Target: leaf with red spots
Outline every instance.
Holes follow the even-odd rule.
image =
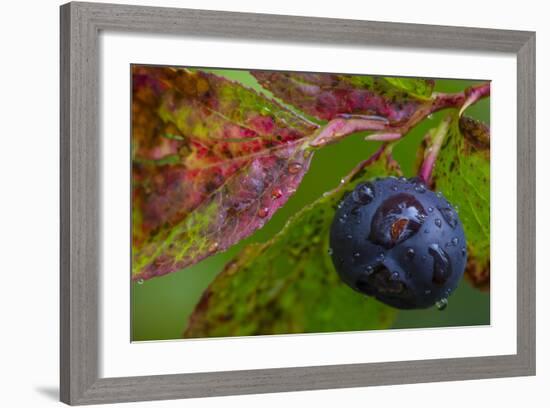
[[[329,332],[382,329],[391,327],[397,313],[396,309],[387,306],[372,298],[367,298],[349,288],[339,277],[335,270],[328,251],[328,238],[335,208],[345,194],[349,194],[356,185],[378,176],[399,175],[400,171],[391,157],[380,150],[372,158],[362,163],[335,189],[304,208],[289,220],[284,228],[267,243],[248,245],[227,265],[206,290],[190,317],[183,334],[186,338]]]
[[[310,163],[309,139],[319,127],[273,101],[237,83],[205,72],[171,68],[144,66],[132,66],[132,279],[145,279],[179,270],[228,247],[260,228],[297,188]]]
[[[262,86],[272,92],[275,96],[308,114],[323,120],[330,120],[343,114],[364,115],[376,115],[384,117],[393,125],[401,124],[407,121],[422,105],[431,103],[430,98],[434,84],[433,80],[410,78],[399,78],[357,75],[260,71],[251,71]]]

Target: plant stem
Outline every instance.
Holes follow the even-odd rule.
[[[431,134],[432,142],[425,154],[423,162],[418,173],[418,177],[427,185],[429,185],[435,163],[436,160],[444,140],[449,130],[452,120],[452,115],[447,115],[441,122],[437,128],[430,130]]]
[[[480,85],[468,88],[462,92],[454,93],[436,93],[432,95],[432,99],[419,107],[405,123],[396,125],[391,123],[385,118],[377,116],[343,115],[332,120],[318,130],[310,145],[314,149],[336,142],[349,135],[361,131],[377,131],[366,137],[365,140],[386,142],[400,140],[414,127],[431,114],[447,108],[461,109],[459,115],[469,106],[481,99],[490,95],[490,83],[485,83]]]

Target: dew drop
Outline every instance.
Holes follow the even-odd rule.
[[[369,265],[370,266],[367,266],[365,270],[365,274],[368,276],[372,274],[374,272],[374,268],[373,267]]]
[[[450,206],[446,206],[448,207],[438,207],[438,209],[447,223],[454,229],[457,225],[458,223],[458,219],[455,212],[454,212]]]
[[[415,252],[413,248],[408,248],[406,251],[405,255],[408,260],[412,260],[415,256]]]
[[[350,240],[354,238],[353,237],[351,234],[349,234],[345,237]]]
[[[377,257],[377,260],[380,262],[384,261],[385,258],[385,254],[382,252],[380,252]]]
[[[428,212],[431,213],[432,213],[434,209],[432,208],[434,207],[428,207]]]
[[[441,219],[437,218],[434,222],[437,227],[440,228],[441,228],[442,224],[442,223]]]
[[[357,186],[352,193],[352,199],[357,203],[364,205],[369,204],[373,200],[375,196],[373,184],[369,183],[365,183]]]
[[[441,298],[440,300],[436,301],[435,305],[439,311],[442,311],[447,308],[448,302],[447,298]]]
[[[433,265],[433,269],[432,282],[438,285],[443,285],[448,280],[452,273],[452,268],[450,260],[448,255],[439,245],[434,243],[429,246],[428,250],[429,254],[433,257],[434,262]]]
[[[137,280],[137,284],[142,285],[144,283],[144,279],[141,278]]]
[[[379,207],[372,218],[369,238],[374,243],[390,249],[413,236],[418,232],[422,225],[426,216],[425,210],[421,203],[412,195],[405,193],[399,193],[385,200]]]
[[[218,242],[214,242],[209,246],[208,251],[209,253],[213,253],[218,249],[219,245],[219,243]]]
[[[273,199],[277,199],[283,196],[283,192],[281,188],[276,188],[272,190],[272,194],[271,195]]]
[[[414,190],[419,193],[425,193],[426,191],[426,186],[424,184],[420,183],[415,185]]]
[[[400,177],[399,180],[400,182],[405,183],[407,182],[407,178],[405,177]]]
[[[433,119],[433,115],[431,114],[430,114],[426,117],[430,120]]]
[[[426,228],[424,231],[425,234],[428,234],[429,233],[429,229]]]
[[[355,252],[357,253],[354,253],[354,257],[357,257],[355,258],[360,257],[361,254],[359,252]]]
[[[343,177],[340,181],[340,184],[344,184],[345,183],[345,179]]]
[[[296,162],[292,162],[288,164],[288,168],[287,169],[290,174],[296,174],[300,172],[303,166],[300,163]]]
[[[436,195],[438,198],[442,198],[443,196],[442,192],[438,191],[436,194]]]
[[[391,187],[392,191],[397,191],[398,189],[398,187],[397,186],[393,186]]]
[[[466,253],[466,249],[464,246],[461,251],[463,257],[465,257],[467,252]]]
[[[328,251],[327,251],[329,255],[332,255],[333,253],[333,249],[332,248],[328,248]]]
[[[426,289],[424,292],[424,294],[428,295],[432,292],[431,291],[430,289]]]
[[[269,208],[267,207],[263,207],[258,210],[258,216],[261,218],[266,218],[269,213]]]
[[[455,238],[452,238],[451,242],[452,246],[454,246],[458,245],[458,241],[459,241],[457,237],[453,237]]]
[[[397,272],[393,272],[391,276],[391,280],[396,281],[400,280],[399,279],[399,273]]]

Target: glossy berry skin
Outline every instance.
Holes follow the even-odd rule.
[[[434,193],[416,178],[410,179],[389,177],[357,185],[353,191],[345,196],[338,206],[330,231],[330,252],[335,267],[342,280],[353,289],[391,306],[402,309],[428,308],[436,304],[441,309],[445,307],[447,298],[457,286],[463,275],[467,259],[464,230],[456,211],[441,193]]]

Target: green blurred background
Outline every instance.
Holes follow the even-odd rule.
[[[171,274],[131,285],[132,341],[180,339],[189,317],[204,290],[229,261],[245,246],[253,242],[266,242],[283,227],[289,217],[336,186],[344,175],[348,174],[357,163],[368,157],[379,147],[379,143],[363,141],[364,133],[357,133],[336,144],[328,146],[316,152],[310,168],[298,190],[264,227],[223,253],[212,256],[193,266]],[[449,300],[449,305],[443,312],[433,308],[424,310],[400,311],[392,328],[414,328],[485,325],[490,324],[490,296],[473,288],[463,281]],[[413,169],[416,159],[416,151],[425,133],[438,124],[445,111],[434,114],[414,128],[394,149],[394,157],[400,164],[406,177],[414,175]],[[269,92],[260,87],[254,77],[244,70],[201,69],[239,82],[273,98]],[[436,79],[435,92],[459,92],[470,86],[481,83],[480,81],[441,79]],[[488,124],[490,120],[490,99],[485,99],[467,109],[467,114]]]

